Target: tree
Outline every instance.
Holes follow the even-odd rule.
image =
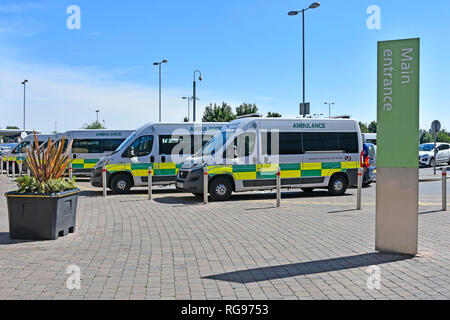
[[[438,132],[437,137],[437,141],[439,142],[450,143],[450,137],[448,133],[446,131],[442,130],[443,131]]]
[[[219,107],[215,102],[213,106],[212,102],[209,106],[208,105],[205,109],[202,120],[204,122],[229,122],[235,119],[236,115],[233,113],[232,109],[226,102],[222,102],[222,103]]]
[[[243,103],[238,107],[236,109],[236,114],[238,117],[250,114],[254,114],[258,112],[258,108],[256,104]]]
[[[269,110],[267,117],[270,118],[280,118],[283,116],[279,113],[277,112],[270,112]]]
[[[420,138],[420,144],[429,143],[434,141],[434,139],[431,133],[425,130],[424,130]]]
[[[17,130],[21,129],[20,128],[16,126],[7,126],[6,129]]]
[[[184,123],[188,122],[189,122],[189,121],[188,117],[184,117],[183,122],[186,122]]]
[[[368,129],[370,133],[377,133],[377,122],[375,121],[373,121],[369,124]]]
[[[369,133],[369,130],[366,124],[361,122],[359,122],[360,127],[361,131],[361,133]]]
[[[85,125],[81,128],[84,129],[94,130],[103,129],[107,129],[98,121],[94,121],[90,124],[83,124]]]

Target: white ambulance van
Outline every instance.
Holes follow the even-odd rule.
[[[110,155],[102,158],[96,165],[91,176],[91,184],[96,187],[102,187],[102,166],[106,165],[107,175],[107,186],[116,193],[127,193],[133,187],[139,187],[148,186],[148,170],[150,166],[153,170],[152,184],[157,185],[169,185],[175,183],[178,170],[184,160],[201,150],[203,145],[211,139],[226,123],[149,123],[138,129],[132,134]]]
[[[90,177],[92,169],[94,168],[99,159],[114,152],[133,132],[133,130],[85,130],[73,130],[58,134],[58,139],[66,138],[66,147],[69,140],[73,140],[71,153],[73,173],[76,177]]]
[[[11,162],[10,163],[9,172],[12,173],[12,167],[13,167],[12,163],[15,162],[16,173],[19,173],[20,164],[22,164],[23,171],[25,171],[25,167],[24,162],[27,156],[26,149],[34,144],[34,135],[28,135],[14,148],[8,152],[2,155],[4,169],[6,170],[7,166],[7,161]],[[40,146],[48,142],[48,138],[54,139],[54,134],[35,134],[39,142]]]
[[[224,201],[230,199],[232,192],[238,192],[256,190],[270,190],[276,188],[276,173],[280,166],[282,188],[300,188],[307,192],[317,189],[328,189],[331,195],[344,195],[348,186],[357,185],[357,172],[361,162],[362,138],[358,122],[351,119],[291,119],[245,118],[233,121],[223,128],[210,142],[205,145],[200,154],[184,161],[178,173],[176,185],[177,189],[197,195],[203,194],[203,170],[207,166],[209,177],[209,193],[215,201]]]

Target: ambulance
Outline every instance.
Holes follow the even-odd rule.
[[[68,144],[68,141],[72,140],[72,149],[70,155],[72,162],[73,174],[77,177],[90,177],[92,169],[94,168],[99,159],[115,151],[133,132],[133,130],[92,130],[85,129],[81,130],[73,130],[57,134],[58,140],[57,145],[64,136],[66,138],[64,151]]]
[[[281,188],[299,188],[308,193],[316,189],[327,189],[331,195],[343,195],[349,186],[357,185],[357,174],[361,163],[362,145],[362,138],[358,121],[350,119],[285,119],[263,118],[243,118],[234,121],[225,126],[203,148],[200,154],[185,160],[178,172],[176,186],[178,190],[199,195],[203,194],[203,180],[204,170],[207,169],[208,179],[208,191],[212,199],[218,201],[225,201],[230,199],[232,192],[276,189],[277,168],[281,168]]]
[[[23,171],[25,171],[25,167],[24,162],[27,156],[26,149],[31,146],[34,142],[34,135],[28,135],[19,143],[18,143],[16,147],[2,155],[1,158],[3,161],[3,169],[6,170],[7,168],[7,161],[10,161],[9,168],[9,173],[12,173],[13,162],[15,163],[16,173],[19,173],[20,166],[22,165]],[[40,146],[48,142],[48,138],[54,139],[54,134],[35,134],[39,142]]]
[[[140,128],[133,133],[110,155],[102,158],[95,166],[91,176],[91,185],[95,187],[102,187],[102,167],[106,165],[107,175],[107,186],[115,193],[128,193],[132,187],[141,187],[148,186],[148,169],[151,168],[153,173],[152,181],[153,185],[169,185],[175,183],[177,173],[184,159],[192,156],[202,149],[203,145],[207,143],[226,123],[149,123]]]

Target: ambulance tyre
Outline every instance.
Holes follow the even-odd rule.
[[[132,182],[130,178],[127,174],[119,174],[115,176],[114,176],[111,181],[110,186],[114,193],[118,194],[122,194],[127,193],[129,192],[132,186]]]
[[[330,195],[337,196],[344,195],[348,187],[348,182],[347,177],[343,174],[334,174],[331,178],[329,183],[328,190],[330,194]]]
[[[209,191],[211,198],[215,201],[226,201],[230,199],[231,197],[232,189],[232,185],[229,179],[222,177],[218,177],[211,182],[209,186]]]

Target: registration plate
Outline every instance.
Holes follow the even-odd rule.
[[[176,182],[176,186],[177,188],[181,188],[182,189],[184,185],[182,182]]]

